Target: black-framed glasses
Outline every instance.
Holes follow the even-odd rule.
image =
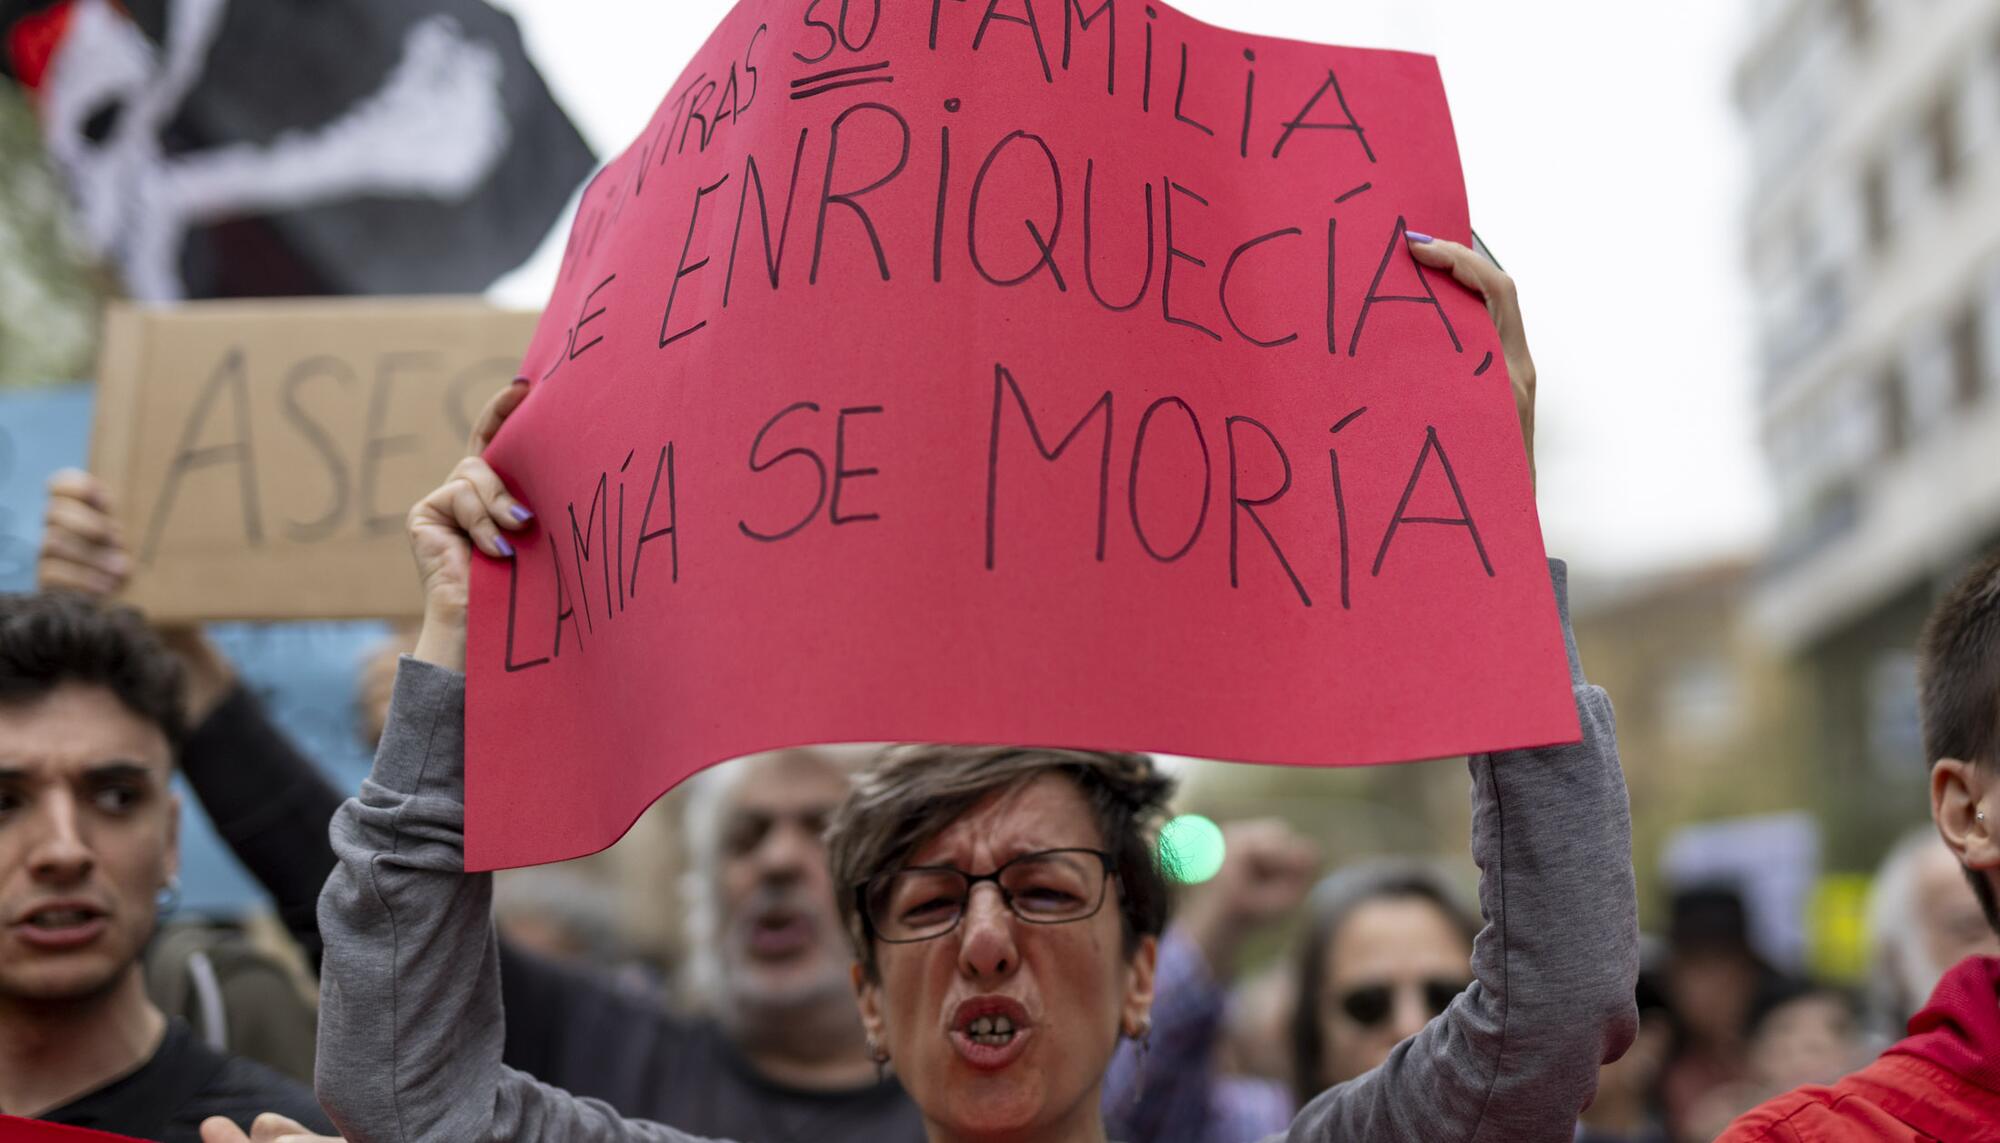
[[[1401,985],[1378,983],[1360,985],[1342,992],[1337,999],[1338,1007],[1351,1020],[1362,1027],[1371,1028],[1378,1026],[1390,1018],[1398,991],[1403,988],[1416,988],[1421,992],[1427,1015],[1433,1018],[1445,1011],[1455,997],[1469,986],[1469,981],[1447,978],[1434,978]]]
[[[954,930],[962,919],[974,885],[992,881],[1009,910],[1022,921],[1035,924],[1061,924],[1087,919],[1100,911],[1116,866],[1111,854],[1085,847],[1031,852],[1012,859],[989,873],[977,876],[951,866],[909,867],[876,876],[855,889],[858,908],[874,938],[890,943],[912,943],[938,938]]]

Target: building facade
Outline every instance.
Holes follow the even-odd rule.
[[[1663,926],[1667,891],[1674,876],[1668,858],[1675,836],[1690,823],[1724,823],[1788,812],[1813,803],[1809,761],[1811,736],[1804,713],[1801,674],[1742,621],[1758,570],[1747,563],[1728,561],[1635,577],[1604,579],[1572,574],[1571,612],[1578,649],[1591,680],[1611,694],[1616,711],[1619,747],[1633,806],[1633,849],[1643,921]],[[1807,881],[1818,871],[1816,865],[1796,871]],[[1797,928],[1793,913],[1779,924]]]
[[[1912,648],[1928,604],[1971,559],[2000,542],[2000,0],[1762,0],[1737,75],[1737,99],[1749,134],[1752,178],[1743,231],[1759,329],[1761,438],[1780,504],[1779,534],[1749,600],[1755,628],[1802,664],[1809,685],[1816,798],[1840,865],[1864,862],[1924,807]]]

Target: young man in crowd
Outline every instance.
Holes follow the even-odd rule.
[[[203,1119],[221,1115],[246,1127],[259,1112],[277,1110],[310,1126],[328,1124],[309,1089],[258,1065],[217,1053],[193,1038],[186,1024],[168,1020],[145,993],[139,959],[156,925],[159,897],[176,883],[178,802],[168,786],[185,721],[180,666],[132,612],[106,609],[73,594],[0,595],[0,1112],[174,1143],[193,1143]]]
[[[1974,954],[1950,968],[1909,1026],[1909,1035],[1868,1066],[1830,1086],[1803,1086],[1740,1117],[1722,1137],[1725,1143],[1815,1143],[1856,1140],[1939,1140],[1962,1143],[2000,1140],[2000,958]],[[1965,871],[1991,928],[2000,934],[2000,553],[1985,559],[1944,597],[1929,617],[1919,648],[1919,682],[1924,746],[1933,763],[1929,777],[1933,818],[1945,844]]]
[[[917,1112],[893,1078],[881,1078],[867,1051],[848,979],[851,954],[837,918],[819,832],[846,792],[847,766],[827,751],[795,750],[743,760],[699,778],[690,811],[693,1013],[686,1014],[584,970],[562,966],[502,944],[504,999],[510,1018],[504,1061],[551,1084],[607,1101],[625,1115],[672,1120],[702,1134],[736,1138],[913,1143],[923,1137]],[[213,645],[192,628],[161,633],[185,664],[191,685],[184,774],[223,837],[270,894],[281,917],[316,963],[319,944],[315,913],[318,894],[334,864],[327,827],[344,796],[271,722]],[[132,564],[101,484],[73,469],[53,475],[38,571],[40,585],[105,596],[121,591]]]

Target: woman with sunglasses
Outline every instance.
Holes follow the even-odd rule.
[[[1382,860],[1351,866],[1324,879],[1309,898],[1307,926],[1293,965],[1298,1001],[1291,1024],[1292,1066],[1296,1096],[1302,1103],[1323,1089],[1352,1079],[1381,1064],[1397,1044],[1416,1034],[1470,985],[1470,960],[1478,924],[1435,868],[1414,861]]]
[[[1102,1077],[1122,1038],[1146,1041],[1166,895],[1148,840],[1171,787],[1143,756],[1024,748],[919,747],[890,752],[863,775],[828,831],[829,856],[856,956],[853,978],[860,1016],[879,1063],[894,1069],[920,1110],[933,1143],[985,1140],[1102,1143]],[[545,1086],[499,1063],[504,1024],[490,911],[490,877],[463,872],[464,616],[471,545],[505,559],[504,533],[528,518],[496,475],[475,455],[410,513],[410,535],[428,599],[416,653],[402,663],[372,780],[338,812],[331,834],[339,862],[319,905],[325,943],[318,1078],[320,1099],[355,1143],[689,1139],[669,1126],[621,1119],[608,1106]],[[1568,1141],[1603,1061],[1617,1057],[1633,1035],[1637,937],[1627,804],[1606,696],[1583,681],[1570,640],[1572,676],[1584,733],[1582,743],[1473,760],[1473,842],[1486,924],[1472,954],[1473,985],[1377,1069],[1313,1098],[1288,1130],[1293,1141]],[[1485,294],[1509,359],[1525,440],[1532,441],[1533,378],[1511,282],[1491,263],[1458,244],[1414,239],[1417,258]],[[526,393],[517,383],[481,419],[480,446]]]
[[[1175,1074],[1174,1084],[1144,1084],[1135,1051],[1123,1049],[1107,1077],[1106,1110],[1117,1136],[1131,1143],[1242,1143],[1284,1130],[1301,1106],[1326,1090],[1381,1066],[1396,1045],[1414,1036],[1470,986],[1472,948],[1480,922],[1435,865],[1411,859],[1389,858],[1353,863],[1322,879],[1308,894],[1285,883],[1295,881],[1303,843],[1282,823],[1232,823],[1224,872],[1190,892],[1160,947],[1155,1014],[1155,1062]],[[1304,927],[1290,963],[1281,966],[1295,1002],[1280,1022],[1284,1071],[1293,1083],[1215,1072],[1235,947],[1273,897],[1304,903]],[[1258,869],[1230,871],[1239,860]]]

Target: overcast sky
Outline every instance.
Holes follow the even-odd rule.
[[[1550,551],[1591,572],[1635,572],[1752,552],[1769,530],[1770,492],[1755,445],[1752,318],[1738,252],[1744,154],[1729,94],[1732,65],[1747,30],[1741,0],[1687,0],[1666,6],[1571,0],[1178,0],[1177,7],[1201,19],[1243,31],[1335,43],[1422,51],[1438,55],[1454,112],[1475,227],[1518,282],[1540,380],[1540,502]],[[601,156],[611,157],[626,147],[729,4],[728,0],[494,0],[516,15],[543,75]],[[538,308],[547,296],[562,246],[557,233],[528,265],[495,288],[503,301]]]

